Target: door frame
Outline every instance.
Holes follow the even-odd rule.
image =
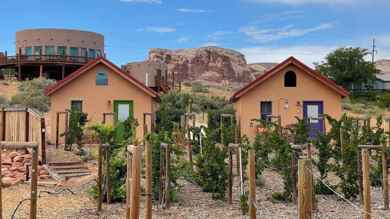
[[[132,100],[114,100],[113,103],[114,120],[114,122],[115,124],[118,120],[118,104],[129,104],[129,117],[134,118],[134,101]]]
[[[324,127],[325,127],[325,119],[323,118],[324,112],[324,101],[322,100],[311,100],[305,101],[306,100],[302,101],[302,109],[303,117],[302,117],[305,121],[307,118],[307,105],[309,105],[313,104],[319,105],[319,110],[318,115],[319,113],[319,118],[318,118],[321,124],[321,128],[319,133],[325,133],[326,131]],[[309,121],[309,128],[311,129],[311,125]],[[309,136],[311,131],[311,130],[309,130]]]

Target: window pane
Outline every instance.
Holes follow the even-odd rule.
[[[108,81],[107,74],[103,72],[99,72],[101,73],[97,73],[96,78],[96,85],[108,85]]]
[[[32,55],[32,47],[26,47],[25,50],[25,55]]]
[[[88,56],[89,54],[89,58],[96,58],[96,51],[93,49],[89,49]]]
[[[57,49],[57,55],[65,56],[66,54],[66,47],[62,46],[59,46]]]
[[[71,101],[71,110],[77,110],[81,112],[82,112],[82,101],[80,100],[75,100]]]
[[[81,56],[83,57],[87,57],[88,53],[86,48],[81,48]]]
[[[34,49],[34,55],[40,55],[42,52],[42,47],[40,46],[35,46]]]
[[[54,46],[46,46],[45,49],[45,55],[54,55],[55,54],[54,50]]]
[[[318,122],[319,112],[319,106],[317,105],[308,105],[307,108],[307,116],[310,120],[310,123],[318,123],[319,121]]]
[[[261,104],[261,119],[266,120],[270,118],[268,117],[272,115],[272,102],[270,101],[262,101]]]
[[[130,108],[129,104],[125,103],[119,103],[118,106],[118,121],[122,122],[127,120],[129,118],[130,114]]]
[[[71,47],[70,50],[70,56],[79,56],[79,49],[75,47]]]

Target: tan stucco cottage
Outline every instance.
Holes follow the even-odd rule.
[[[342,113],[342,99],[350,94],[347,91],[325,76],[309,67],[293,57],[291,57],[275,66],[233,94],[231,99],[234,104],[241,131],[241,136],[245,135],[253,140],[258,130],[251,120],[261,118],[265,119],[271,116],[280,116],[281,120],[281,125],[285,126],[296,123],[296,117],[307,119],[310,123],[311,130],[309,136],[313,137],[320,132],[324,132],[324,127],[328,129],[328,125],[324,126],[324,121],[321,115],[327,114],[335,118],[341,117]]]
[[[55,142],[56,134],[57,113],[65,111],[72,108],[76,108],[88,114],[88,124],[99,123],[103,122],[103,113],[112,114],[111,120],[116,121],[123,121],[132,116],[138,121],[139,125],[136,130],[139,141],[144,137],[143,128],[143,121],[144,113],[151,113],[155,111],[159,97],[157,93],[130,75],[124,72],[111,62],[104,58],[100,57],[88,63],[51,87],[46,90],[45,94],[50,97],[51,107],[49,114],[50,128],[49,138],[51,142]],[[58,128],[63,129],[63,125],[61,122]]]

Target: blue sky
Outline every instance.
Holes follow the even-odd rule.
[[[327,53],[338,47],[345,46],[357,46],[369,48],[373,37],[377,38],[378,58],[390,58],[390,30],[388,22],[390,18],[390,3],[386,0],[32,0],[1,0],[0,9],[1,13],[0,26],[0,51],[6,50],[10,53],[14,53],[14,37],[17,30],[28,28],[47,28],[51,27],[79,29],[93,31],[101,33],[105,36],[106,50],[109,59],[119,65],[134,61],[144,60],[147,56],[149,48],[189,48],[212,45],[234,49],[244,53],[249,63],[258,62],[278,62],[292,55],[303,60],[307,64],[321,61]]]

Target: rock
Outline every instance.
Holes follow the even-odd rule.
[[[42,175],[49,175],[49,172],[45,169],[43,169],[39,171],[39,174]]]
[[[14,158],[21,155],[20,153],[13,151],[15,152],[12,152],[7,156],[13,161]]]
[[[12,164],[12,160],[9,158],[5,158],[7,159],[2,160],[2,165],[5,166],[11,166]]]
[[[4,177],[0,180],[2,181],[2,186],[4,187],[8,187],[12,185],[13,185],[16,180],[16,178],[8,177]]]
[[[32,155],[30,154],[27,154],[23,155],[24,159],[29,160],[33,159],[32,158]]]
[[[23,162],[25,158],[24,155],[20,155],[18,156],[17,156],[13,158],[13,162]]]
[[[49,179],[49,175],[47,174],[43,175],[40,175],[39,178],[43,180]]]

